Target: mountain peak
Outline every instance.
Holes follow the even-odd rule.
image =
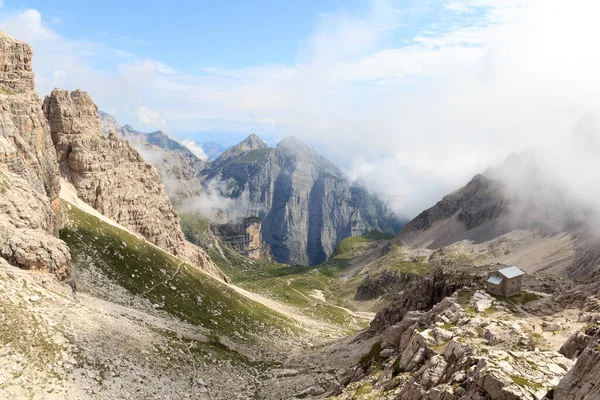
[[[310,149],[310,147],[295,136],[287,136],[289,137],[285,137],[278,143],[277,148],[289,147],[294,148],[301,148]]]
[[[259,136],[253,133],[237,145],[233,147],[239,151],[245,151],[263,149],[268,148],[268,146]]]

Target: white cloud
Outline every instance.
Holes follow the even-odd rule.
[[[203,160],[208,160],[209,157],[206,154],[202,146],[196,143],[192,140],[182,140],[181,143],[182,144],[186,147],[195,155],[200,159]]]
[[[166,123],[166,119],[162,118],[159,112],[147,106],[142,105],[137,108],[139,122],[144,126],[149,127],[153,127],[158,128],[163,127]]]
[[[435,21],[401,46],[390,46],[391,37],[400,25],[411,24],[417,10],[400,12],[385,2],[374,2],[364,16],[340,14],[317,19],[317,30],[299,47],[296,65],[265,65],[231,70],[217,66],[205,67],[199,75],[184,74],[159,61],[141,58],[91,43],[63,38],[47,27],[36,10],[0,17],[0,29],[33,44],[37,88],[44,94],[56,85],[68,89],[87,89],[101,108],[116,115],[120,120],[170,132],[212,130],[269,132],[275,137],[292,135],[316,144],[353,177],[384,194],[398,212],[410,216],[438,200],[441,195],[465,183],[472,175],[500,162],[506,155],[540,143],[560,150],[578,118],[587,111],[600,109],[600,53],[594,51],[600,28],[596,21],[600,5],[590,1],[528,0],[467,0],[432,3],[447,11],[450,23]],[[107,67],[97,60],[114,59],[117,67]]]

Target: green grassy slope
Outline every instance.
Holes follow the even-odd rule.
[[[131,293],[147,299],[155,306],[186,322],[201,326],[213,333],[234,338],[252,339],[257,335],[291,333],[292,323],[279,314],[242,296],[226,285],[214,279],[145,241],[123,230],[104,222],[68,203],[63,202],[64,215],[66,220],[65,227],[61,229],[60,236],[69,246],[73,260],[73,268],[88,268],[90,262],[110,279]]]
[[[420,275],[429,272],[429,265],[421,259],[409,261],[400,245],[394,240],[394,236],[372,231],[369,235],[350,237],[342,240],[330,259],[325,263],[315,267],[291,266],[280,264],[259,264],[252,268],[248,268],[231,273],[227,271],[235,283],[247,289],[300,308],[310,315],[316,304],[320,304],[321,310],[333,312],[325,318],[332,322],[343,323],[348,315],[336,305],[357,311],[376,311],[381,307],[381,303],[367,303],[355,301],[354,297],[358,288],[368,276],[377,277],[387,271],[395,271],[399,273]],[[356,265],[356,259],[377,245],[387,245],[384,254]],[[315,290],[321,291],[328,304],[317,301]],[[348,273],[349,268],[357,269],[352,273]]]

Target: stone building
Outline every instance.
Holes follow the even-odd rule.
[[[486,285],[487,292],[491,294],[507,297],[513,296],[519,294],[521,291],[524,272],[515,266],[511,266],[495,271],[489,273]]]

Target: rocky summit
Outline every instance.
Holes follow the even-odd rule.
[[[251,135],[245,140],[222,154],[201,172],[206,186],[216,186],[220,194],[233,201],[232,209],[245,214],[261,217],[263,238],[270,246],[273,257],[280,262],[307,265],[314,265],[324,262],[342,239],[376,230],[391,233],[397,232],[402,224],[380,200],[361,187],[349,183],[338,168],[296,138],[285,138],[274,148],[269,147],[256,135]]]

